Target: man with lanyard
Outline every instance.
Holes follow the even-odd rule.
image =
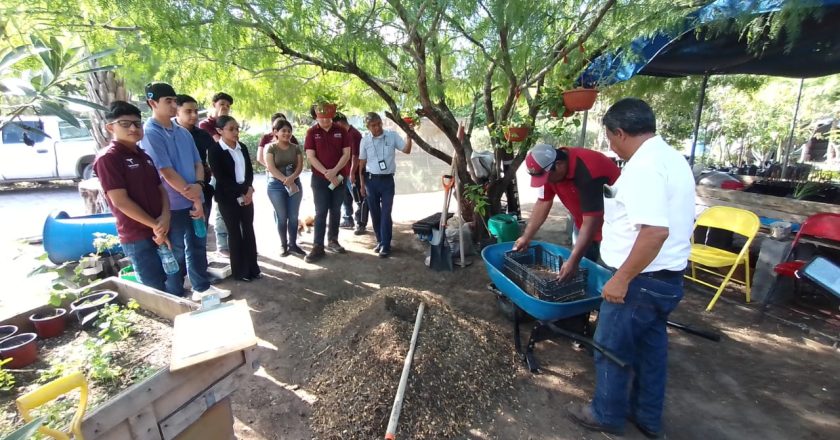
[[[345,249],[338,242],[340,214],[346,190],[344,184],[346,177],[345,165],[350,161],[351,155],[349,136],[333,122],[332,118],[316,117],[317,123],[308,129],[304,143],[304,148],[310,165],[312,169],[311,184],[316,209],[314,237],[312,250],[304,259],[308,262],[313,262],[325,256],[324,238],[326,233],[328,242],[327,249],[335,253],[346,253]],[[327,221],[329,217],[329,230],[327,234]]]
[[[648,438],[659,438],[662,432],[662,415],[667,377],[667,318],[683,297],[683,274],[688,261],[695,210],[695,185],[692,173],[685,158],[657,135],[654,113],[646,102],[634,98],[626,98],[615,103],[604,115],[603,122],[611,149],[626,162],[620,177],[613,186],[604,188],[604,221],[601,255],[604,264],[614,272],[604,286],[595,341],[630,365],[624,369],[596,351],[595,357],[596,377],[595,395],[590,405],[573,405],[568,409],[572,418],[584,428],[621,435],[628,419]]]
[[[556,195],[570,212],[575,227],[579,232],[570,256],[561,267],[559,277],[564,279],[575,274],[581,259],[585,257],[593,261],[598,262],[604,211],[603,194],[604,185],[614,184],[620,173],[619,168],[607,157],[599,152],[582,148],[555,148],[546,144],[540,144],[529,150],[525,161],[528,172],[531,176],[531,186],[539,188],[540,196],[533,209],[527,226],[522,236],[514,244],[513,250],[522,250],[527,249],[532,239],[547,218]]]
[[[341,113],[337,113],[333,120],[336,125],[347,133],[350,139],[351,147],[351,160],[345,167],[345,171],[349,174],[349,178],[346,183],[347,191],[345,195],[344,207],[344,217],[340,226],[343,228],[354,228],[355,223],[354,235],[364,235],[368,218],[368,209],[359,189],[359,175],[360,171],[359,162],[359,153],[361,141],[363,136],[356,128],[349,124],[347,117]],[[353,205],[354,201],[358,206],[354,215]]]
[[[155,163],[169,197],[170,213],[170,226],[168,236],[173,253],[181,269],[177,273],[167,276],[165,286],[168,293],[180,297],[184,296],[184,276],[188,273],[192,287],[194,300],[200,300],[203,295],[213,292],[223,298],[228,296],[231,292],[211,286],[207,271],[206,244],[206,237],[198,237],[195,232],[193,218],[204,220],[203,203],[204,167],[191,134],[184,128],[172,122],[172,118],[176,115],[177,101],[175,90],[167,83],[149,83],[145,89],[147,102],[152,109],[152,118],[146,121],[141,145]]]
[[[374,251],[382,258],[386,258],[391,254],[392,222],[391,214],[395,192],[394,174],[396,169],[395,156],[395,150],[399,150],[406,154],[410,154],[412,146],[412,141],[410,137],[405,142],[396,132],[389,130],[383,130],[381,117],[376,112],[369,112],[365,117],[365,124],[369,131],[362,139],[359,152],[359,169],[365,171],[360,174],[360,182],[359,186],[362,197],[366,197],[366,201],[371,215],[371,220],[377,241]]]

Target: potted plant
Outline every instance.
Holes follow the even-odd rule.
[[[547,87],[542,91],[539,99],[542,106],[546,108],[552,118],[557,118],[559,114],[563,113],[563,117],[571,116],[573,112],[565,108],[562,91],[559,87]]]
[[[35,328],[37,335],[42,339],[52,338],[60,335],[65,331],[66,325],[66,309],[60,308],[49,307],[32,315],[28,318]]]
[[[317,118],[332,118],[335,116],[337,109],[337,103],[338,99],[336,95],[330,91],[322,90],[315,97],[314,109]]]
[[[510,142],[521,142],[525,141],[530,133],[531,128],[518,113],[514,112],[511,117],[503,127],[504,139]]]
[[[70,308],[71,312],[83,326],[90,324],[98,315],[98,311],[107,305],[115,301],[119,295],[116,292],[107,290],[81,296],[70,304]]]
[[[35,333],[24,333],[9,337],[0,341],[0,358],[5,359],[11,358],[11,361],[7,364],[9,368],[18,369],[28,366],[37,360],[37,354],[38,350],[36,342],[37,336]]]
[[[577,111],[584,111],[592,108],[597,98],[598,90],[594,88],[576,88],[562,92],[563,102],[564,107],[568,110]]]
[[[94,277],[100,274],[106,277],[114,275],[118,273],[115,256],[120,245],[119,238],[111,234],[95,233],[93,243],[96,253],[88,255],[79,260],[79,266],[80,274],[89,277]]]

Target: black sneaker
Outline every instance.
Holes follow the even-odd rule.
[[[354,229],[354,224],[352,221],[348,220],[345,220],[340,223],[339,227],[345,229]]]
[[[290,248],[287,246],[283,246],[283,252],[281,253],[281,257],[286,257],[290,255]]]
[[[327,250],[334,253],[344,253],[347,251],[337,242],[339,241],[329,241],[327,245]]]
[[[354,235],[358,235],[357,236],[366,234],[366,228],[361,226],[358,226],[354,231]]]
[[[387,258],[389,257],[391,252],[390,251],[389,249],[381,249],[378,254],[380,258]]]
[[[375,253],[379,253],[382,249],[382,245],[381,244],[377,244],[373,249],[373,250]]]
[[[305,262],[314,262],[324,257],[325,253],[323,245],[319,245],[315,244],[309,254],[305,258]]]
[[[304,251],[298,246],[296,245],[292,245],[288,247],[290,252],[300,256],[304,257],[308,254]]]

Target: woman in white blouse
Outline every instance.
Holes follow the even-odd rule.
[[[208,161],[217,182],[215,196],[216,202],[229,233],[230,260],[233,278],[244,282],[262,277],[257,262],[256,240],[253,225],[254,216],[253,197],[253,170],[251,160],[246,146],[239,141],[239,125],[233,117],[222,116],[216,119],[216,130],[220,136],[219,142],[208,150]]]

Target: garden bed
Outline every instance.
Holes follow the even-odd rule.
[[[92,390],[87,413],[80,424],[85,439],[133,439],[146,438],[167,439],[176,438],[227,439],[233,436],[233,419],[228,395],[233,392],[244,377],[251,375],[258,366],[254,346],[242,349],[176,372],[169,372],[172,321],[176,315],[196,310],[197,304],[178,298],[139,284],[109,277],[87,287],[90,292],[109,290],[118,292],[118,303],[127,304],[134,299],[142,311],[136,337],[115,344],[124,354],[113,353],[113,362],[95,364],[85,361],[82,368],[93,388],[99,386],[89,373],[97,368],[111,368],[119,364],[122,374],[106,392]],[[62,361],[84,351],[73,347],[77,344],[89,348],[96,332],[73,328],[61,338],[38,343],[48,349],[33,369],[38,369],[41,362],[47,365],[54,355]],[[26,332],[29,324],[24,317],[35,311],[29,311],[3,322],[17,325]],[[63,404],[69,412],[75,409],[75,404],[70,405],[71,398]],[[17,415],[10,415],[7,408],[6,419],[19,420]],[[40,376],[33,373],[31,380]],[[16,396],[8,398],[11,404]],[[53,372],[58,376],[66,373]]]

